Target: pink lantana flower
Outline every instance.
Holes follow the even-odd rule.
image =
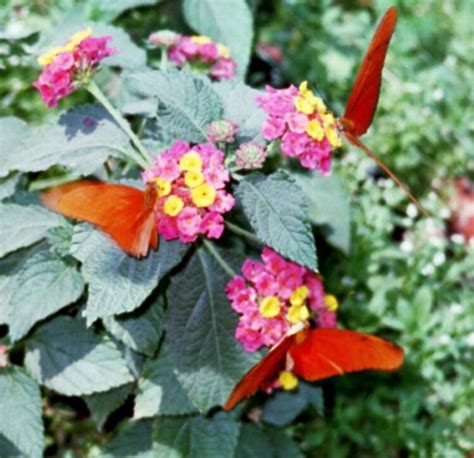
[[[239,314],[239,322],[234,335],[247,351],[251,352],[259,349],[264,346],[271,347],[280,341],[287,333],[291,326],[306,323],[313,319],[318,327],[336,327],[336,318],[337,300],[334,296],[326,294],[320,278],[317,274],[302,266],[287,260],[270,248],[266,247],[262,250],[261,261],[247,259],[241,267],[242,276],[238,275],[232,278],[226,286],[226,293],[234,310]]]
[[[39,92],[47,107],[57,107],[58,100],[65,97],[73,92],[79,87],[90,79],[92,73],[96,71],[101,61],[117,51],[109,47],[110,36],[91,37],[92,30],[88,28],[73,35],[64,46],[53,48],[38,58],[38,63],[44,67],[42,73],[33,85]]]
[[[199,235],[217,239],[222,236],[224,229],[224,221],[223,214],[229,211],[233,208],[235,201],[232,195],[225,190],[225,186],[230,180],[230,176],[224,165],[224,154],[211,143],[192,146],[186,142],[178,141],[156,158],[152,167],[142,172],[142,178],[146,185],[153,183],[156,187],[158,198],[156,208],[157,225],[159,234],[167,240],[178,239],[184,243],[190,243],[195,241]]]
[[[330,174],[332,151],[342,145],[338,131],[337,122],[334,116],[326,107],[322,99],[316,96],[309,90],[305,81],[297,88],[292,85],[285,89],[276,89],[267,85],[265,94],[257,96],[256,100],[258,105],[266,111],[268,115],[262,127],[262,135],[267,141],[280,140],[280,149],[284,156],[299,159],[302,166],[311,170],[317,169],[324,175]]]

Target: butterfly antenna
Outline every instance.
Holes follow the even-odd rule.
[[[381,161],[360,139],[350,133],[344,132],[344,134],[350,143],[362,149],[369,157],[375,161],[380,168],[384,170],[387,174],[406,194],[409,198],[416,206],[420,211],[420,212],[426,216],[429,216],[429,214],[425,208],[421,205],[408,188],[390,169],[390,168]]]

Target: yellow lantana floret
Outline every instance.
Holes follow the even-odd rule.
[[[337,298],[334,295],[330,294],[326,294],[324,297],[324,301],[328,310],[334,312],[338,309],[339,305]]]
[[[155,180],[157,193],[158,197],[163,197],[168,195],[171,191],[171,182],[160,178],[156,178]]]
[[[325,132],[321,124],[317,119],[313,119],[307,124],[305,130],[307,134],[317,141],[321,141],[324,137]]]
[[[69,51],[73,51],[84,39],[90,37],[92,34],[92,29],[93,28],[89,27],[85,29],[80,31],[79,31],[73,35],[65,46],[65,50]]]
[[[186,185],[190,188],[194,188],[204,183],[204,177],[202,173],[198,171],[187,171],[184,176],[184,180]]]
[[[273,318],[279,315],[281,309],[281,305],[279,299],[275,296],[267,296],[261,301],[259,306],[259,310],[263,317],[268,318]]]
[[[310,115],[314,112],[314,108],[311,103],[310,101],[303,97],[296,97],[294,101],[294,104],[297,110],[298,111],[304,114]]]
[[[310,291],[308,287],[304,285],[301,286],[295,289],[290,297],[290,301],[291,305],[298,306],[299,306],[303,305],[308,296]]]
[[[208,44],[212,42],[211,38],[207,36],[197,35],[196,36],[192,36],[191,39],[194,43],[202,45],[204,44]]]
[[[298,383],[298,379],[292,372],[288,371],[281,371],[279,375],[279,381],[284,389],[287,390],[291,390],[297,387]]]
[[[50,64],[55,60],[56,56],[62,53],[63,52],[65,52],[65,48],[61,47],[55,47],[46,52],[38,57],[37,61],[39,65],[44,66],[46,66]]]
[[[201,208],[208,207],[213,204],[216,198],[216,190],[212,186],[207,183],[203,183],[195,188],[191,192],[191,200],[197,207]]]
[[[289,323],[294,324],[304,321],[306,321],[309,317],[310,315],[308,309],[305,305],[297,306],[299,305],[294,305],[290,307],[289,306],[288,312],[286,318]]]
[[[191,150],[182,156],[179,162],[179,166],[180,170],[185,171],[189,171],[202,172],[202,159],[200,155],[196,152]]]
[[[217,45],[218,52],[220,57],[225,58],[230,58],[231,56],[230,49],[226,46],[223,45],[219,43]]]
[[[175,216],[179,214],[183,208],[184,207],[184,203],[182,199],[180,197],[176,196],[169,196],[165,202],[164,207],[164,211],[167,215],[171,216]]]
[[[325,131],[327,137],[329,142],[334,148],[338,148],[342,146],[342,142],[336,127],[334,126],[329,126]]]

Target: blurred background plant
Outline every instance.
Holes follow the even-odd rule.
[[[474,178],[473,56],[474,48],[472,3],[461,0],[414,2],[410,0],[309,1],[289,0],[248,0],[255,14],[255,51],[247,81],[253,85],[271,84],[280,87],[307,79],[337,113],[341,113],[357,69],[376,21],[391,3],[400,9],[399,23],[388,54],[380,103],[373,127],[363,140],[409,185],[431,213],[429,218],[421,217],[400,191],[376,169],[373,163],[360,152],[346,147],[335,161],[336,173],[351,199],[351,244],[348,253],[333,249],[318,237],[319,259],[328,290],[340,297],[340,321],[347,327],[390,337],[406,349],[406,364],[389,387],[387,376],[368,374],[324,382],[324,413],[315,406],[297,410],[286,420],[274,413],[276,396],[264,410],[264,421],[280,425],[288,421],[287,430],[297,441],[304,456],[465,457],[472,451],[474,388],[472,365],[474,298],[474,242],[449,228],[454,209],[449,205],[455,177]],[[37,124],[49,115],[31,84],[39,72],[31,51],[39,35],[67,16],[79,14],[93,20],[111,22],[126,29],[134,41],[143,45],[150,32],[163,28],[185,31],[178,2],[136,0],[75,2],[71,0],[4,0],[0,9],[0,116],[14,115]],[[104,442],[104,435],[93,431],[84,406],[81,410],[64,399],[52,399],[46,410],[48,441],[80,455]],[[61,106],[71,106],[88,99],[83,91],[67,99]],[[305,184],[311,193],[321,182],[316,176]],[[291,397],[282,396],[280,409],[291,409]]]

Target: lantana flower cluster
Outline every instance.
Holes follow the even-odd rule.
[[[40,76],[32,85],[38,89],[42,98],[48,107],[56,107],[59,99],[63,98],[75,91],[82,83],[86,82],[102,60],[117,52],[108,46],[111,36],[92,37],[92,29],[88,28],[73,35],[64,46],[53,48],[38,58],[38,63],[44,67]]]
[[[317,169],[324,175],[330,174],[332,150],[342,145],[334,115],[327,109],[322,99],[314,95],[312,91],[308,89],[306,80],[297,88],[292,85],[285,89],[276,89],[270,86],[266,86],[266,93],[256,97],[257,104],[263,108],[268,114],[262,129],[262,136],[268,141],[280,140],[280,148],[283,155],[289,157],[298,158],[302,166],[312,170]]]
[[[212,78],[219,79],[228,79],[235,76],[236,63],[231,57],[229,48],[219,43],[215,43],[208,36],[181,36],[176,44],[168,48],[168,56],[171,61],[178,66],[182,67],[187,64],[191,64],[193,68],[202,70],[209,74]]]
[[[230,180],[229,172],[224,166],[224,153],[210,143],[193,146],[183,141],[177,141],[171,147],[160,154],[155,160],[153,167],[144,171],[142,177],[146,184],[152,183],[156,185],[158,197],[156,210],[157,214],[157,226],[159,234],[167,240],[178,239],[184,243],[194,242],[200,234],[213,238],[220,238],[224,230],[224,219],[222,215],[233,208],[235,201],[232,195],[225,190],[226,183]]]
[[[271,347],[283,338],[292,325],[306,322],[314,315],[316,323],[319,327],[336,327],[336,317],[337,301],[334,296],[325,294],[324,287],[318,275],[307,268],[287,260],[270,248],[266,246],[261,253],[262,262],[250,259],[246,260],[241,268],[243,276],[237,275],[230,280],[226,287],[226,292],[234,310],[240,315],[235,337],[242,344],[246,351],[253,352],[264,346]]]

